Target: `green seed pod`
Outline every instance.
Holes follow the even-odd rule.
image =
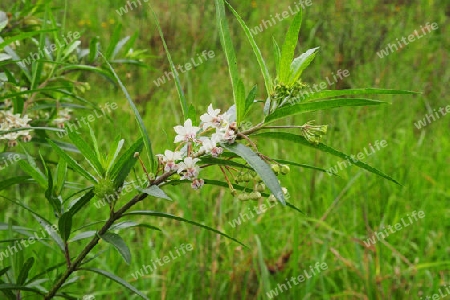
[[[258,175],[257,175],[253,177],[253,180],[257,182],[262,182],[263,181],[261,177]]]
[[[243,177],[243,181],[245,182],[249,182],[252,178],[252,176],[251,175],[247,173],[247,175],[246,173]]]
[[[257,199],[261,198],[261,193],[257,192],[253,192],[248,194],[250,195],[248,196],[250,200],[259,200]]]
[[[280,173],[280,166],[277,164],[272,164],[271,167],[274,173],[277,175]]]
[[[265,184],[263,183],[257,183],[255,186],[254,190],[256,191],[254,192],[263,192],[266,188]]]
[[[242,201],[246,201],[250,200],[249,195],[248,193],[242,193],[238,195],[238,200]]]
[[[290,167],[287,165],[282,165],[281,168],[281,173],[284,175],[288,174],[290,171]]]

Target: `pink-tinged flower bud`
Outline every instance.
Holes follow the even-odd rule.
[[[202,188],[204,184],[204,180],[202,179],[194,179],[192,183],[191,182],[191,187],[196,190],[200,189]]]

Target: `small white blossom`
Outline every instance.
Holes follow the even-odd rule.
[[[200,128],[198,127],[192,126],[192,121],[189,119],[187,119],[184,124],[184,126],[180,126],[180,125],[174,127],[174,129],[177,134],[175,138],[174,143],[184,142],[195,141],[196,139],[196,135]]]
[[[174,171],[178,170],[179,166],[176,162],[177,161],[182,160],[182,153],[177,151],[173,152],[169,150],[165,150],[164,155],[160,154],[156,156],[161,158],[162,161],[165,165],[164,171],[167,172]]]
[[[216,157],[223,153],[223,148],[219,147],[217,147],[217,143],[218,143],[222,140],[222,136],[216,133],[212,135],[211,139],[206,138],[202,139],[202,146],[200,147],[200,151],[204,151],[204,152],[209,154],[209,153],[214,157]]]
[[[200,118],[203,123],[203,130],[205,130],[211,127],[216,128],[218,128],[221,124],[222,120],[222,116],[219,115],[220,111],[220,109],[213,109],[212,105],[211,103],[208,107],[208,113],[202,115]]]
[[[23,117],[20,117],[20,114],[13,114],[11,109],[8,111],[3,111],[0,117],[0,131],[8,131],[13,129],[26,128],[30,127],[29,122],[32,120],[28,118],[28,114]],[[23,136],[24,141],[30,141],[31,139],[30,130],[24,130],[20,131],[12,132],[6,134],[0,135],[0,139],[9,140],[9,145],[13,146],[17,144],[16,141],[18,137]]]
[[[187,179],[191,180],[197,178],[200,171],[200,168],[195,164],[201,159],[195,158],[190,157],[186,157],[183,162],[179,163],[179,167],[177,172],[180,174],[180,173],[185,172],[183,175],[182,179]]]

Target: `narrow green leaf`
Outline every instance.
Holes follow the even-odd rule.
[[[248,147],[242,144],[236,143],[231,145],[227,144],[221,144],[224,148],[238,155],[244,159],[258,174],[266,185],[271,191],[276,198],[284,205],[285,203],[284,195],[281,187],[276,176],[269,165],[265,162],[254,152]]]
[[[111,148],[109,153],[106,159],[107,173],[108,175],[112,169],[121,150],[123,146],[125,141],[124,139],[120,139],[120,136],[117,136],[115,140],[112,144],[112,148]]]
[[[273,44],[274,60],[275,60],[276,70],[277,74],[280,74],[280,70],[281,56],[281,51],[279,46],[274,37],[272,37]]]
[[[290,68],[294,58],[295,49],[297,45],[298,41],[298,36],[300,31],[302,20],[302,10],[300,10],[295,16],[292,22],[286,35],[284,43],[282,47],[280,63],[280,72],[278,75],[280,82],[284,83],[288,83],[290,75]]]
[[[143,147],[143,138],[141,138],[133,144],[119,159],[112,169],[110,174],[111,178],[114,182],[114,184],[116,189],[122,186],[126,178],[137,161],[138,160],[135,156],[135,152],[141,152]]]
[[[224,165],[234,167],[247,169],[251,169],[250,167],[244,164],[236,162],[232,160],[228,160],[211,157],[202,157],[200,161],[203,164],[222,165]]]
[[[122,23],[121,25],[120,23],[116,25],[113,32],[111,36],[110,42],[106,50],[105,54],[108,61],[112,60],[113,58],[113,56],[114,50],[119,41],[122,28]]]
[[[52,224],[50,224],[50,222],[45,219],[41,218],[40,216],[35,213],[33,213],[33,216],[38,222],[41,226],[41,227],[45,229],[52,239],[54,240],[61,250],[62,251],[64,251],[65,246],[63,241],[56,231],[53,230]]]
[[[145,295],[127,282],[123,279],[117,276],[106,271],[94,268],[81,268],[78,270],[83,270],[96,273],[106,277],[116,282],[138,295],[142,298],[146,300],[149,300]]]
[[[131,253],[128,247],[123,239],[117,234],[109,232],[105,233],[101,237],[104,241],[114,246],[116,249],[121,255],[127,264],[129,265],[131,261]]]
[[[73,242],[85,239],[90,238],[96,235],[97,233],[97,231],[92,230],[90,231],[86,231],[78,234],[72,238],[69,242]]]
[[[65,180],[66,180],[67,170],[67,162],[62,158],[60,158],[60,159],[57,166],[55,182],[56,182],[54,188],[54,192],[56,195],[60,195],[64,186]]]
[[[154,197],[159,198],[165,199],[171,201],[173,200],[161,189],[157,186],[155,185],[153,185],[146,189],[139,189],[140,192],[147,194]]]
[[[251,107],[254,103],[255,97],[256,99],[257,89],[257,85],[255,85],[249,93],[246,98],[245,103],[245,107],[244,118],[250,111]]]
[[[64,242],[68,242],[67,241],[69,238],[71,233],[72,223],[72,215],[70,211],[63,214],[62,214],[58,221],[58,227],[60,234],[60,235]]]
[[[34,265],[35,260],[32,256],[31,258],[28,258],[27,260],[20,271],[19,275],[16,281],[17,284],[19,285],[23,285],[26,281],[28,278],[29,272],[33,265]]]
[[[239,118],[243,116],[243,112],[245,108],[245,99],[240,98],[239,89],[239,74],[238,70],[236,57],[231,37],[225,12],[225,8],[223,0],[215,0],[216,12],[217,25],[219,32],[221,42],[229,68],[229,72],[231,80],[232,85],[234,102],[236,106],[237,116],[237,120],[238,126],[242,120]]]
[[[32,288],[17,284],[3,283],[4,284],[0,284],[0,291],[25,291],[32,292],[39,295],[44,296],[44,293],[38,290],[39,289]]]
[[[5,189],[13,185],[18,184],[29,181],[32,178],[29,176],[17,176],[4,180],[0,181],[0,191]]]
[[[292,84],[299,80],[303,71],[307,68],[314,58],[319,48],[319,47],[311,49],[310,49],[305,52],[298,57],[294,59],[291,65],[291,75],[289,80],[289,84]]]
[[[389,89],[367,88],[362,89],[356,89],[334,90],[325,90],[315,93],[308,94],[304,97],[303,101],[309,101],[313,100],[330,98],[335,97],[341,96],[356,95],[368,95],[375,94],[373,95],[388,94],[421,94],[417,92],[402,90]]]
[[[388,102],[369,99],[359,98],[338,98],[336,99],[332,99],[320,101],[301,103],[296,104],[279,108],[274,112],[266,117],[265,124],[273,122],[280,119],[299,114],[321,110],[325,110],[330,109],[341,107],[360,106],[367,106],[385,104]]]
[[[181,105],[183,114],[184,120],[188,119],[188,104],[181,85],[178,72],[177,71],[173,62],[165,40],[164,35],[161,28],[159,23],[158,18],[151,5],[149,3],[149,7],[153,15],[154,20],[161,38],[163,43],[164,48],[170,65],[171,70],[174,76],[174,79],[177,90]]]
[[[47,188],[45,192],[45,196],[49,203],[53,208],[56,215],[60,215],[62,206],[61,202],[58,197],[55,196],[53,192],[54,190],[53,181],[53,177],[50,169],[46,166],[45,165],[47,172],[48,184]]]
[[[322,172],[329,173],[328,171],[322,168],[317,167],[305,164],[302,164],[285,160],[279,159],[275,159],[273,160],[279,163],[293,166],[297,166],[302,168],[306,168],[316,170]],[[338,175],[333,173],[333,175],[338,176]]]
[[[245,247],[247,247],[247,246],[235,239],[231,237],[226,234],[219,231],[208,226],[203,225],[199,223],[185,219],[184,218],[165,213],[161,212],[153,211],[145,211],[139,210],[141,211],[134,211],[123,214],[125,215],[133,216],[138,215],[145,215],[157,217],[173,219],[182,222],[186,222],[186,223],[200,227],[221,235],[238,243]]]
[[[72,215],[72,217],[86,205],[95,195],[93,188],[91,188],[76,202],[73,205],[69,210],[70,215]]]
[[[17,41],[18,41],[30,38],[36,35],[38,35],[42,33],[55,31],[57,30],[56,28],[54,29],[38,30],[30,32],[24,32],[20,34],[5,38],[4,41],[0,41],[0,50],[9,45]]]
[[[29,162],[25,161],[19,161],[18,163],[21,169],[33,178],[42,188],[46,189],[47,187],[47,179],[43,173],[36,167],[33,167]]]
[[[96,170],[97,174],[101,177],[105,174],[105,170],[104,170],[101,162],[97,154],[91,147],[76,131],[77,130],[69,130],[68,133],[69,138],[72,142],[80,151],[83,156],[92,167]]]
[[[97,35],[96,37],[92,38],[89,44],[89,62],[93,64],[98,57],[99,44],[98,39],[99,39]]]
[[[264,79],[267,95],[270,96],[273,91],[273,81],[270,75],[269,71],[263,58],[260,50],[256,43],[250,30],[243,20],[230,4],[225,0],[225,3],[236,18],[240,24],[244,31],[250,43],[254,53],[256,57],[262,74]]]
[[[97,181],[96,180],[93,175],[89,173],[72,158],[68,155],[56,144],[52,141],[48,139],[47,140],[47,141],[58,155],[64,159],[68,164],[71,168],[84,177],[89,181],[93,183]]]
[[[389,176],[375,168],[361,161],[357,160],[354,162],[351,157],[322,143],[315,145],[309,142],[302,136],[297,135],[284,132],[267,132],[254,135],[254,137],[266,139],[272,139],[283,140],[300,144],[328,153],[348,161],[357,166],[368,171],[391,181],[399,185],[401,185],[398,181]]]
[[[114,75],[127,99],[131,108],[132,108],[133,112],[138,123],[141,134],[144,140],[144,144],[147,151],[147,157],[151,167],[151,171],[154,172],[156,167],[156,163],[153,152],[148,132],[142,119],[136,106],[130,96],[128,92],[118,76],[112,67],[106,59],[105,62],[109,67],[111,71]],[[98,53],[104,58],[101,52]]]

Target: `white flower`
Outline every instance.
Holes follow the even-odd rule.
[[[213,109],[212,105],[211,103],[208,107],[208,113],[202,115],[200,118],[203,123],[203,130],[205,130],[211,127],[216,128],[218,128],[221,124],[222,120],[222,116],[219,115],[220,111],[220,109]]]
[[[198,127],[193,127],[192,125],[192,121],[189,119],[187,119],[184,124],[184,126],[180,126],[180,125],[174,127],[174,129],[177,134],[175,138],[174,143],[184,142],[193,141],[196,139],[196,134],[200,128]]]
[[[22,118],[19,114],[13,114],[11,110],[7,111],[2,111],[3,116],[0,119],[1,123],[0,124],[0,131],[8,131],[14,129],[22,128],[26,128],[30,127],[29,122],[32,120],[28,118],[28,115],[26,115]],[[0,139],[6,139],[4,140],[14,141],[20,136],[25,136],[27,141],[31,140],[30,130],[23,130],[21,131],[11,132],[6,134],[0,135]]]
[[[162,161],[165,165],[164,171],[167,172],[174,171],[178,170],[179,166],[177,165],[175,161],[182,160],[182,153],[177,151],[173,152],[169,150],[165,150],[164,155],[160,154],[156,156],[161,158]]]
[[[191,183],[191,187],[196,190],[197,190],[202,188],[204,184],[204,180],[202,179],[196,179]]]
[[[205,153],[209,153],[214,157],[216,157],[223,153],[223,149],[221,147],[217,147],[216,143],[219,143],[222,139],[222,135],[216,133],[212,135],[211,139],[206,138],[202,139],[202,146],[200,147],[200,151],[204,151]]]
[[[183,162],[179,163],[179,167],[177,172],[180,174],[180,173],[184,171],[185,172],[183,175],[182,179],[187,179],[191,180],[197,178],[198,175],[200,171],[200,168],[195,164],[201,159],[195,158],[190,157],[186,157]]]

